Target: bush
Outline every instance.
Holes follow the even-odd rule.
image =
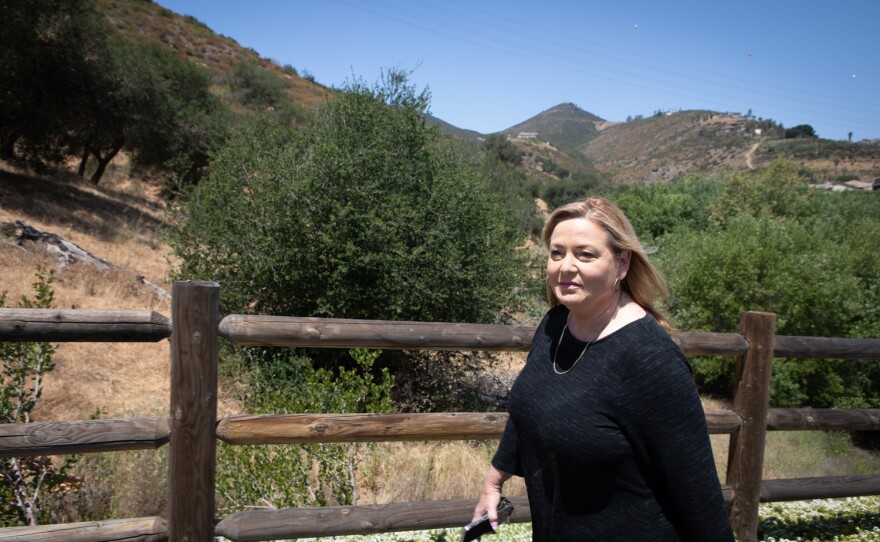
[[[673,296],[670,308],[675,321],[683,329],[736,332],[741,312],[751,310],[776,312],[778,335],[841,337],[876,337],[880,332],[880,287],[880,223],[872,206],[876,205],[875,194],[863,193],[857,199],[845,194],[807,193],[802,175],[791,165],[780,163],[756,176],[734,176],[725,183],[717,199],[706,206],[714,217],[698,228],[652,227],[659,234],[657,262],[668,278]],[[789,407],[803,406],[853,408],[877,407],[880,394],[880,366],[866,361],[814,360],[780,360],[774,362],[771,402],[774,406]],[[695,363],[695,374],[703,392],[730,395],[733,360],[712,358]],[[652,198],[640,206],[628,201],[629,208],[651,208]]]
[[[283,81],[268,70],[249,62],[241,61],[235,67],[229,76],[229,83],[233,93],[233,98],[243,105],[257,109],[280,108],[287,100],[286,89]]]
[[[577,174],[551,182],[545,184],[540,197],[547,203],[549,208],[553,209],[560,206],[575,200],[587,197],[598,187],[602,184],[601,179],[588,175],[580,174]]]
[[[523,237],[502,205],[494,199],[478,162],[456,151],[456,147],[441,144],[437,132],[426,124],[427,94],[416,94],[401,73],[391,72],[373,89],[357,81],[323,105],[302,132],[258,118],[212,159],[211,176],[195,188],[178,209],[171,243],[181,264],[174,274],[179,278],[217,280],[223,284],[222,311],[253,312],[282,315],[460,322],[497,322],[516,306],[525,268],[519,246]]]
[[[375,447],[375,443],[346,443],[337,444],[220,446],[218,450],[217,492],[220,500],[218,508],[225,513],[252,508],[275,508],[337,504],[357,504],[356,470]],[[239,398],[246,404],[249,414],[391,412],[390,394],[394,379],[386,369],[374,378],[372,370],[379,351],[357,350],[349,351],[358,365],[352,369],[341,367],[335,372],[313,368],[309,359],[277,351],[265,363],[265,351],[253,349],[239,352],[225,361],[227,371],[232,370],[239,376],[244,373],[244,391]]]

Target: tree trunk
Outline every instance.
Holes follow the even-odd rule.
[[[83,151],[78,169],[78,175],[80,178],[84,178],[86,168],[88,160],[89,154],[87,146]]]
[[[98,161],[98,165],[96,170],[93,174],[90,179],[96,186],[99,183],[108,165],[121,149],[124,144],[124,138],[120,138],[116,143],[112,149],[110,149],[106,155],[102,157],[99,152],[93,150],[92,153]]]

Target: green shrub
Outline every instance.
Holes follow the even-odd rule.
[[[223,284],[221,307],[224,312],[252,312],[282,315],[486,323],[497,321],[515,308],[525,269],[519,247],[523,237],[500,202],[494,199],[479,163],[440,142],[438,132],[426,124],[427,94],[416,94],[403,75],[393,72],[373,89],[358,81],[326,102],[302,131],[256,119],[211,160],[211,177],[198,185],[179,207],[171,242],[181,264],[174,276],[215,280]]]
[[[174,274],[179,278],[216,280],[222,284],[222,312],[391,320],[485,323],[505,321],[521,305],[526,268],[522,232],[492,189],[481,158],[445,141],[426,121],[428,94],[416,92],[407,82],[405,73],[389,72],[372,88],[357,81],[322,105],[301,132],[264,118],[255,118],[212,159],[211,175],[180,200],[170,241],[181,264]],[[453,364],[431,363],[419,378],[430,384],[449,381]],[[383,354],[381,365],[405,371],[413,367],[396,352]],[[308,354],[325,366],[335,366],[324,351]]]
[[[257,65],[249,62],[241,61],[235,67],[229,77],[229,82],[235,100],[246,106],[259,109],[278,108],[283,106],[287,100],[284,82],[272,72]]]
[[[697,180],[626,190],[612,196],[630,216],[638,232],[656,251],[655,260],[669,281],[672,297],[669,309],[677,326],[686,330],[737,332],[741,312],[766,311],[777,313],[777,335],[833,337],[880,337],[880,216],[876,213],[878,196],[873,193],[838,194],[807,191],[810,176],[791,163],[779,162],[758,174],[736,175],[713,184]],[[844,360],[777,359],[774,363],[771,403],[780,407],[875,408],[880,405],[880,365],[872,361]],[[701,358],[694,361],[695,375],[703,393],[730,396],[733,373],[732,358]]]
[[[233,446],[221,444],[218,449],[218,471],[217,478],[218,508],[225,513],[252,508],[273,508],[357,503],[356,470],[375,447],[375,443]],[[241,398],[251,414],[313,413],[383,413],[393,411],[390,400],[393,378],[386,368],[375,377],[372,371],[379,351],[353,350],[349,352],[356,362],[356,368],[339,367],[336,371],[314,369],[309,359],[294,356],[289,352],[275,352],[266,364],[265,350],[250,349],[238,352],[226,361],[227,369],[244,375]]]

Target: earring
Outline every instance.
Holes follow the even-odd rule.
[[[618,277],[615,282],[614,286],[614,290],[615,292],[619,291],[620,287],[620,277]]]

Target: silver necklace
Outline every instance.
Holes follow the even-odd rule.
[[[558,351],[560,347],[566,330],[568,326],[568,322],[571,316],[570,312],[566,319],[566,322],[560,335],[552,360],[552,367],[555,373],[559,375],[563,375],[572,370],[579,362],[583,357],[586,352],[596,339],[593,339],[587,342],[587,343],[578,357],[567,370],[561,371],[558,369],[557,360]],[[619,311],[620,299],[619,299],[613,315],[606,324],[606,328],[615,319]]]
[[[556,347],[552,361],[552,366],[555,373],[559,375],[563,375],[572,370],[582,358],[591,344],[593,343],[593,340],[588,341],[584,348],[578,357],[568,369],[561,371],[558,369],[557,360],[558,351],[565,333],[567,329],[568,321],[566,321]]]

